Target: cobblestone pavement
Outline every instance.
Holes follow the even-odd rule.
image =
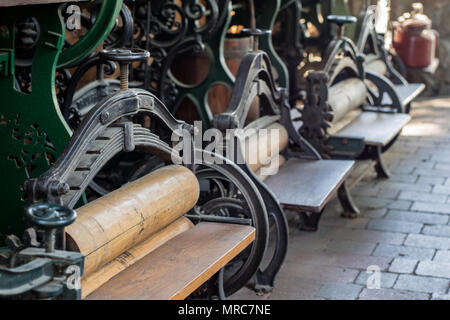
[[[413,119],[405,129],[397,142],[384,156],[392,175],[389,180],[378,180],[373,174],[366,177],[352,192],[355,201],[361,210],[361,217],[351,220],[340,218],[340,207],[336,200],[330,203],[323,216],[318,232],[312,233],[301,231],[292,226],[288,256],[278,276],[275,288],[271,294],[258,296],[245,287],[229,299],[450,299],[450,98],[438,98],[413,103]],[[370,265],[379,268],[380,289],[371,289],[377,282],[377,275],[366,270]]]

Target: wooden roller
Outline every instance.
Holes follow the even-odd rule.
[[[378,56],[371,54],[370,54],[366,56],[366,61],[365,66],[366,70],[372,71],[377,73],[380,74],[385,75],[387,72],[387,67],[383,60],[381,60]]]
[[[75,223],[66,228],[68,250],[82,253],[85,257],[85,266],[84,273],[85,277],[122,254],[127,250],[141,243],[148,238],[173,222],[193,207],[199,198],[199,188],[198,181],[194,174],[186,168],[181,166],[167,166],[143,177],[78,209],[78,217]]]
[[[360,106],[364,104],[367,96],[367,89],[363,81],[359,79],[355,78],[351,78],[339,82],[331,87],[329,90],[329,95],[328,100],[334,114],[333,123],[337,122],[346,116],[350,111],[354,110]]]
[[[180,217],[177,220],[158,232],[146,239],[141,243],[127,250],[113,260],[89,275],[83,277],[81,281],[82,289],[82,297],[83,299],[121,272],[143,258],[166,242],[193,227],[192,223],[188,218]]]
[[[283,155],[278,155],[278,167],[273,166],[269,164],[270,165],[267,165],[263,166],[256,171],[255,174],[261,181],[264,181],[269,177],[277,173],[280,167],[281,167],[286,163],[286,159]],[[273,162],[272,161],[276,161],[275,157],[271,159],[271,164]],[[267,170],[262,170],[262,169],[266,169]]]
[[[267,166],[272,158],[279,154],[283,150],[288,146],[288,133],[284,126],[279,123],[274,123],[266,127],[264,131],[258,131],[258,133],[245,137],[243,146],[245,158],[249,167],[253,172],[257,172],[262,166]],[[272,143],[271,135],[273,135],[278,139]]]

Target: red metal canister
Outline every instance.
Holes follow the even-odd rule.
[[[431,21],[423,12],[423,5],[420,3],[416,3],[412,5],[414,9],[411,14],[405,13],[398,21],[393,24],[394,28],[393,43],[395,50],[407,67],[426,67],[431,64],[435,56],[439,35],[437,31],[431,29]]]
[[[398,54],[405,64],[410,67],[426,67],[430,65],[435,55],[437,40],[437,35],[436,31],[429,29],[426,22],[416,19],[412,19],[405,22],[402,29],[401,34],[397,39],[401,41],[397,45]]]

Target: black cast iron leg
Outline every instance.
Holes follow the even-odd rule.
[[[314,213],[300,212],[300,218],[299,229],[305,231],[317,231],[319,222],[324,210],[323,210],[318,213]]]
[[[224,285],[224,268],[223,268],[219,271],[218,276],[218,286],[217,284],[218,298],[221,300],[225,300],[227,299],[225,294]]]
[[[386,179],[390,178],[390,174],[382,159],[382,148],[381,146],[377,146],[374,150],[374,157],[376,162],[375,169],[377,173],[377,177],[381,179]]]
[[[269,263],[263,271],[260,266],[254,276],[254,282],[253,289],[257,294],[270,293],[273,289],[276,276],[284,261],[287,253],[288,245],[288,239],[289,231],[287,219],[283,211],[278,202],[274,201],[273,195],[265,188],[260,188],[261,193],[265,201],[270,217],[274,224],[275,230],[275,235],[273,235],[273,230],[269,237],[269,238],[275,236],[275,246],[273,254]]]
[[[410,114],[411,108],[411,103],[407,104],[405,108],[405,112],[406,114]]]
[[[348,189],[346,182],[344,180],[344,183],[339,187],[338,192],[338,198],[342,206],[344,211],[343,210],[342,216],[348,218],[355,218],[359,216],[360,215],[360,211],[357,207],[353,200],[351,195]]]

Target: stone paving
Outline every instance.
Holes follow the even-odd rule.
[[[362,213],[361,217],[351,220],[340,218],[340,207],[336,200],[330,203],[324,214],[318,231],[314,233],[300,231],[291,225],[289,253],[277,279],[275,288],[272,293],[258,296],[245,287],[229,299],[426,299],[450,299],[450,98],[438,98],[413,103],[413,119],[405,129],[397,142],[384,156],[392,175],[389,180],[377,180],[373,174],[368,175],[352,192],[354,199]],[[369,270],[380,270],[379,274]]]

